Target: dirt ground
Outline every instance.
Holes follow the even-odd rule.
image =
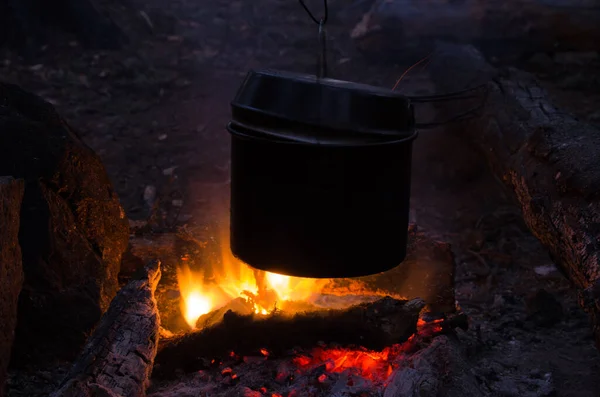
[[[229,174],[229,141],[225,126],[229,118],[229,103],[248,69],[267,67],[310,73],[316,69],[317,29],[296,1],[270,0],[243,1],[131,0],[110,5],[110,12],[132,40],[123,50],[112,52],[83,50],[73,38],[61,37],[48,46],[38,63],[26,64],[11,52],[0,53],[0,78],[15,83],[48,99],[80,132],[84,140],[101,156],[131,220],[150,224],[151,232],[158,233],[184,226],[202,240],[218,234],[214,223],[226,224]],[[415,143],[412,204],[418,226],[453,244],[458,264],[456,287],[458,305],[470,316],[472,329],[479,334],[486,348],[472,354],[474,372],[497,396],[517,396],[527,389],[530,396],[600,397],[600,355],[594,347],[587,317],[577,305],[574,291],[524,225],[511,198],[486,170],[483,161],[470,143],[439,129],[423,131]],[[331,0],[328,28],[333,76],[391,88],[405,69],[419,59],[393,65],[360,56],[348,34],[368,8],[370,2]],[[589,83],[590,63],[580,61],[588,55],[598,62],[598,54],[571,55],[560,64],[554,55],[542,54],[519,66],[538,73],[561,106],[592,122],[598,122],[598,80]],[[24,374],[12,374],[9,396],[41,396],[60,380],[57,372],[48,371],[27,377],[31,387],[23,389]],[[408,94],[427,94],[433,91],[425,70],[416,70],[398,88]],[[434,113],[425,109],[418,117],[435,117]],[[580,79],[570,77],[576,71]]]

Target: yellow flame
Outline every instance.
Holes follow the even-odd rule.
[[[202,272],[194,272],[187,266],[182,266],[177,269],[177,277],[180,290],[182,294],[181,305],[182,312],[186,321],[191,328],[195,328],[198,317],[211,311],[213,307],[213,302],[210,295],[203,282],[204,277]]]
[[[184,313],[186,313],[186,320],[191,327],[194,328],[198,318],[204,314],[209,313],[212,305],[209,298],[205,296],[198,291],[192,291],[188,296],[186,301],[184,301],[185,306]]]
[[[316,294],[321,292],[322,288],[330,281],[327,279],[316,279],[295,277],[278,274],[277,273],[265,272],[268,285],[276,294],[281,301],[304,301],[308,300]]]
[[[222,260],[221,265],[210,268],[212,275],[209,281],[203,272],[193,272],[183,260],[177,271],[177,276],[181,297],[181,308],[184,318],[191,328],[195,328],[199,317],[225,305],[233,299],[240,297],[258,296],[260,291],[259,280],[263,282],[262,288],[272,291],[279,301],[305,301],[318,294],[328,281],[323,279],[310,279],[294,277],[256,270],[233,257],[229,248],[228,244],[222,244],[221,249]],[[254,302],[254,313],[266,315],[276,306],[277,302],[263,299],[260,303]],[[228,241],[227,238],[220,241]]]
[[[292,277],[274,273],[266,272],[266,279],[269,285],[278,296],[281,300],[282,299],[288,300],[289,285]]]

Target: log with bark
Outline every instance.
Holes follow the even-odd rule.
[[[451,127],[479,147],[488,160],[494,175],[503,181],[515,194],[528,227],[549,251],[553,259],[581,292],[581,305],[591,313],[596,340],[600,345],[600,128],[582,122],[556,108],[532,75],[514,69],[495,70],[474,47],[440,43],[435,52],[436,61],[430,66],[430,76],[440,91],[447,92],[473,87],[486,82],[485,104],[479,116]],[[454,106],[471,106],[462,102]]]
[[[204,329],[162,340],[156,357],[153,377],[165,378],[172,377],[177,370],[194,371],[204,367],[204,360],[223,356],[232,351],[239,355],[248,355],[259,354],[260,349],[266,348],[276,355],[281,354],[295,347],[311,347],[320,342],[348,345],[359,345],[367,348],[378,349],[405,341],[415,332],[419,314],[425,305],[424,301],[419,299],[408,301],[386,297],[375,302],[359,305],[343,310],[329,310],[301,313],[291,316],[280,313],[273,313],[267,316],[255,315],[241,315],[230,311],[225,314],[222,322]]]
[[[159,315],[154,293],[161,276],[160,261],[153,261],[144,269],[142,277],[132,281],[120,290],[68,374],[52,397],[67,397],[106,396],[133,397],[145,395],[157,350],[159,335]]]

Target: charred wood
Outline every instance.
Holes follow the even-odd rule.
[[[328,310],[316,312],[300,313],[292,316],[281,313],[273,313],[267,316],[241,315],[230,311],[225,314],[222,322],[210,327],[161,341],[153,376],[158,377],[172,377],[177,370],[192,371],[204,367],[204,360],[222,356],[232,351],[240,355],[248,355],[257,354],[261,348],[267,348],[275,354],[282,354],[295,347],[311,347],[320,342],[348,345],[358,345],[372,349],[381,349],[392,344],[403,342],[415,333],[419,314],[425,304],[422,300],[416,299],[409,301],[386,297],[375,302],[354,306],[345,310]]]
[[[59,389],[51,397],[82,397],[90,395],[100,395],[130,397],[144,396],[152,369],[157,350],[159,335],[159,314],[154,294],[161,276],[160,261],[153,261],[144,270],[142,277],[132,281],[120,290],[89,340]]]
[[[596,341],[600,344],[600,295],[595,292],[600,284],[600,128],[583,122],[556,108],[532,75],[514,69],[497,70],[490,66],[479,52],[472,46],[440,44],[436,51],[437,61],[430,66],[431,77],[440,91],[448,92],[486,84],[484,95],[474,100],[484,105],[480,115],[449,128],[465,136],[465,142],[472,142],[481,150],[488,161],[494,175],[513,191],[522,211],[523,218],[531,231],[549,251],[552,257],[566,275],[581,292],[581,304],[591,314]],[[472,106],[472,104],[458,103],[452,106]]]

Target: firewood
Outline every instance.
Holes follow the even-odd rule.
[[[419,314],[425,304],[422,299],[400,300],[386,297],[372,303],[357,305],[344,310],[328,310],[287,315],[281,312],[268,315],[240,315],[230,311],[225,314],[223,321],[216,325],[161,341],[156,359],[153,377],[172,377],[177,370],[193,371],[203,367],[204,360],[221,357],[232,351],[239,355],[248,355],[259,354],[260,349],[267,349],[274,355],[283,354],[294,347],[311,347],[320,342],[348,345],[358,345],[371,349],[381,349],[392,344],[405,341],[415,332]]]
[[[131,397],[144,396],[157,350],[159,335],[159,314],[154,294],[161,276],[160,261],[153,261],[145,268],[143,277],[132,281],[120,290],[68,374],[59,388],[51,397],[82,397],[90,395],[97,395]]]
[[[523,218],[531,231],[549,251],[553,259],[582,294],[581,304],[591,314],[596,341],[600,344],[600,295],[594,293],[600,283],[600,157],[600,128],[580,121],[556,108],[532,75],[514,69],[497,70],[487,64],[483,56],[472,46],[440,44],[435,53],[436,61],[430,67],[431,78],[440,91],[448,92],[487,83],[485,105],[479,116],[456,125],[452,132],[464,134],[466,141],[477,145],[488,159],[493,174],[514,192],[522,211]],[[471,106],[462,103],[455,106]]]

